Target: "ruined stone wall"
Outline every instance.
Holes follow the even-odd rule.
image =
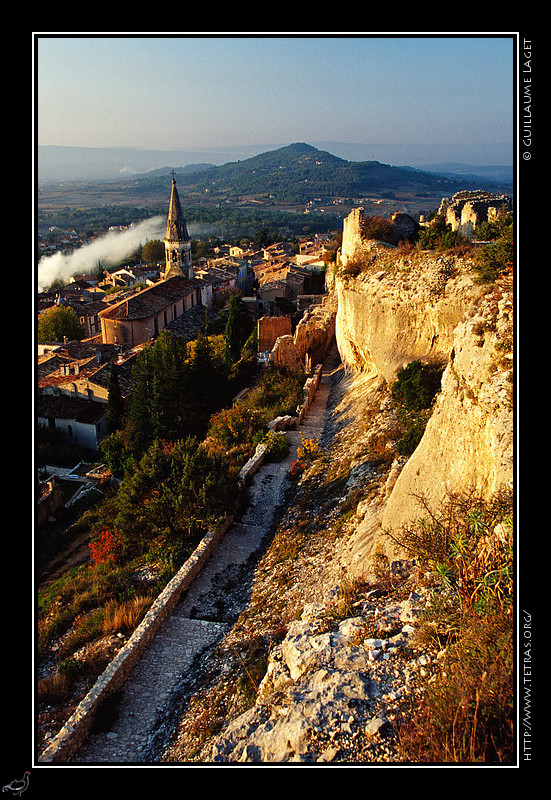
[[[362,253],[365,244],[362,233],[363,208],[357,208],[352,210],[348,216],[343,221],[342,245],[341,246],[340,260],[343,267],[346,267],[348,264]]]
[[[323,297],[323,302],[318,305],[313,305],[305,311],[302,318],[298,324],[294,335],[289,334],[278,337],[271,352],[271,360],[274,364],[286,367],[294,372],[304,371],[309,375],[317,364],[322,361],[335,334],[335,326],[337,310],[337,299],[335,293],[329,293]]]
[[[506,195],[498,195],[481,190],[476,191],[464,191],[456,193],[452,198],[443,198],[439,208],[438,214],[444,217],[446,221],[451,227],[452,231],[458,230],[465,235],[471,235],[474,229],[484,221],[494,221],[502,210],[511,211],[512,207],[512,202],[510,197]]]
[[[266,351],[271,351],[278,337],[291,334],[291,321],[289,317],[271,316],[264,316],[258,320],[257,326],[258,334],[258,350],[261,354]]]
[[[343,222],[343,231],[340,258],[340,264],[344,267],[365,257],[373,240],[365,239],[363,230],[365,222],[364,209],[360,207],[352,210]],[[397,245],[400,241],[412,240],[419,228],[418,224],[408,213],[395,212],[390,219],[391,225],[386,234],[386,239],[390,245]]]

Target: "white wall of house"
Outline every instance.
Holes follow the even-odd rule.
[[[83,423],[70,419],[62,419],[56,418],[54,421],[55,428],[62,431],[67,437],[69,442],[94,450],[97,450],[98,445],[102,438],[107,435],[108,431],[107,417],[107,413],[95,424]],[[38,416],[38,424],[48,427],[50,423],[48,418]]]

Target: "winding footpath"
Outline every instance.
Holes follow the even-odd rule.
[[[291,450],[284,461],[262,465],[254,477],[249,492],[249,502],[240,519],[232,523],[210,560],[181,599],[123,686],[111,711],[110,718],[104,718],[83,744],[71,763],[101,764],[148,763],[151,744],[160,723],[169,716],[170,698],[181,680],[197,658],[218,643],[231,627],[233,621],[211,621],[206,599],[221,577],[242,566],[260,549],[267,534],[271,531],[278,512],[285,502],[289,466],[296,457],[301,437],[321,439],[325,426],[327,405],[334,371],[341,365],[337,349],[334,344],[325,359],[321,381],[311,405],[297,430],[286,431]],[[244,591],[241,602],[246,608],[247,598]]]

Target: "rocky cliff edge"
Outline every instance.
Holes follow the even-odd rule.
[[[465,257],[427,253],[399,256],[397,249],[373,242],[366,247],[361,265],[349,265],[337,273],[334,290],[339,301],[335,335],[343,363],[352,375],[363,375],[363,384],[380,391],[383,404],[388,401],[388,392],[400,369],[415,360],[440,365],[443,370],[442,381],[426,430],[415,452],[408,459],[398,458],[393,463],[391,492],[364,505],[362,520],[346,545],[345,562],[352,574],[361,575],[376,547],[381,547],[383,531],[396,530],[418,516],[419,496],[432,505],[441,503],[449,493],[473,490],[487,496],[511,487],[513,475],[513,293],[511,280],[506,278],[490,287],[478,284],[472,263]],[[385,546],[390,555],[394,549],[388,537]]]

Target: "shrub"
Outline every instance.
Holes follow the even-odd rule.
[[[419,762],[454,762],[512,763],[514,752],[513,722],[514,718],[513,569],[512,534],[512,498],[507,492],[487,499],[470,492],[451,496],[437,509],[431,509],[424,499],[419,497],[425,516],[391,537],[433,571],[445,591],[446,602],[436,603],[425,611],[424,629],[444,631],[447,641],[445,655],[427,682],[421,703],[403,718],[399,726],[401,751],[404,760]]]
[[[514,261],[513,227],[511,224],[509,227],[503,229],[501,236],[491,244],[480,247],[475,262],[475,269],[478,274],[478,281],[484,283],[491,283],[504,274],[512,270]]]
[[[124,479],[117,494],[114,524],[123,541],[125,557],[139,555],[151,546],[151,542],[159,537],[168,543],[193,539],[229,512],[235,497],[236,477],[230,469],[224,454],[210,452],[193,438],[172,443],[156,440],[143,456],[135,471]]]
[[[121,541],[118,535],[110,529],[104,529],[97,538],[90,542],[89,547],[91,563],[91,567],[109,562],[115,562],[120,555],[121,551]]]
[[[313,461],[318,455],[320,451],[319,441],[305,438],[301,431],[301,445],[298,447],[297,452],[298,459],[307,463]]]
[[[208,433],[208,439],[217,443],[225,449],[229,449],[238,445],[252,443],[256,435],[264,429],[264,419],[259,410],[252,408],[243,402],[238,402],[231,407],[220,411],[211,417]]]
[[[462,234],[458,230],[452,231],[450,226],[441,215],[437,215],[431,225],[420,229],[417,240],[418,244],[422,249],[429,250],[433,250],[441,252],[449,250],[460,251],[471,250],[471,245],[469,240]]]
[[[295,374],[283,367],[270,366],[263,375],[259,384],[250,393],[246,401],[247,406],[262,411],[266,423],[278,416],[295,413],[298,405],[302,402],[304,379],[304,374]]]
[[[416,414],[407,427],[404,434],[400,438],[397,443],[397,450],[400,455],[405,456],[410,456],[414,452],[421,440],[424,434],[428,420],[425,414]]]
[[[444,583],[455,590],[463,606],[472,609],[483,611],[494,602],[504,605],[512,600],[512,546],[509,534],[512,523],[512,511],[511,500],[508,494],[498,495],[488,500],[473,493],[449,495],[441,509],[432,510],[424,498],[418,498],[425,513],[415,524],[404,527],[396,537],[402,547],[410,551],[425,564],[435,570]]]
[[[305,438],[301,431],[301,444],[297,449],[297,459],[290,464],[289,473],[292,478],[298,478],[307,467],[317,458],[320,453],[319,441]]]
[[[266,458],[272,461],[280,461],[286,457],[289,451],[289,445],[285,433],[270,431],[262,438],[261,443],[266,446]]]
[[[391,219],[376,215],[365,217],[362,221],[362,235],[364,239],[371,240],[377,240],[389,243],[393,243],[393,224]]]
[[[498,764],[514,763],[514,650],[512,624],[501,613],[482,617],[476,616],[463,620],[461,635],[457,642],[448,647],[442,667],[427,684],[425,693],[417,708],[399,727],[400,748],[404,760],[412,762],[437,763],[475,763]]]
[[[419,360],[415,360],[399,371],[395,382],[392,387],[391,393],[394,400],[400,402],[407,411],[416,411],[428,408],[431,404],[440,387],[441,376],[442,372],[440,368],[433,365],[425,365]]]
[[[297,478],[301,475],[304,470],[304,464],[300,460],[296,459],[290,464],[289,469],[289,473],[292,478]]]

